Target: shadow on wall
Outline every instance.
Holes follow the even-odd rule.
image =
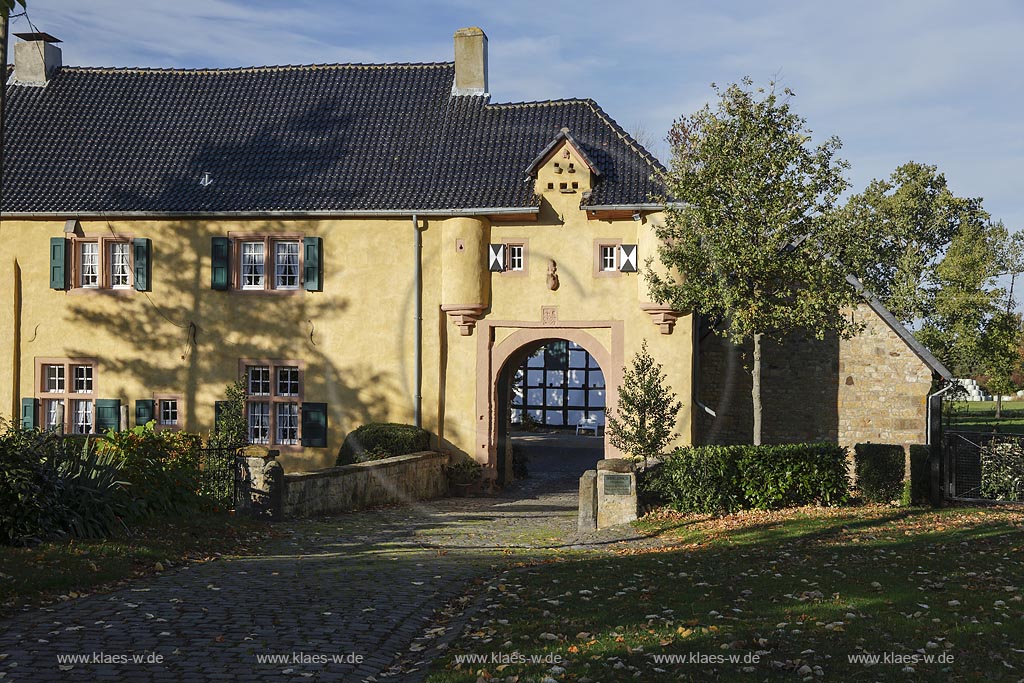
[[[383,370],[371,360],[355,356],[345,340],[349,331],[367,332],[366,323],[353,315],[345,319],[351,303],[336,290],[340,273],[330,271],[331,258],[324,258],[324,291],[287,294],[216,291],[211,288],[211,238],[225,236],[228,229],[261,235],[290,234],[321,235],[318,221],[226,220],[215,224],[199,219],[169,219],[158,231],[144,234],[152,239],[151,291],[123,297],[102,293],[69,298],[69,328],[85,332],[67,343],[69,356],[98,356],[101,373],[133,379],[152,393],[167,392],[184,396],[187,427],[194,431],[211,428],[214,401],[223,398],[224,385],[238,377],[240,358],[295,359],[306,361],[304,400],[328,403],[330,429],[328,448],[322,464],[333,464],[344,431],[370,421],[388,421],[390,400],[399,390],[395,374]],[[199,140],[191,167],[195,175],[167,188],[168,196],[198,182],[205,171],[213,177],[208,205],[195,208],[199,212],[239,203],[231,194],[243,192],[270,207],[275,193],[288,193],[289,184],[329,170],[345,152],[344,133],[352,124],[332,118],[329,112],[314,112],[277,129],[254,131],[249,145],[229,147]],[[288,145],[292,156],[275,154],[274,159],[291,158],[296,162],[260,173],[261,186],[250,192],[231,175],[274,145]],[[168,205],[167,197],[125,195],[123,191],[110,200],[119,207],[147,207]],[[149,230],[150,223],[111,221],[104,228],[116,234]],[[311,134],[283,142],[277,130],[306,130]],[[130,416],[134,400],[153,398],[146,396],[108,396],[128,401]],[[102,349],[105,338],[116,340],[117,348]],[[272,260],[267,256],[266,278],[273,277]],[[325,146],[332,148],[330,156],[316,152]],[[361,194],[366,188],[352,188],[353,194]],[[110,301],[97,306],[98,296]]]
[[[764,443],[837,442],[839,434],[839,366],[840,344],[837,335],[829,334],[822,341],[803,335],[790,335],[783,344],[765,341],[762,346],[762,419]],[[699,399],[718,414],[714,418],[702,410],[698,413],[697,444],[734,444],[751,443],[753,414],[751,388],[752,342],[739,347],[702,325],[699,335]]]

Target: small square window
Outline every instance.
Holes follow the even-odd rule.
[[[73,365],[72,369],[74,381],[74,393],[84,393],[91,394],[93,391],[93,370],[92,366],[86,365]]]
[[[507,270],[512,271],[520,272],[524,270],[525,262],[524,258],[525,254],[525,249],[523,244],[509,244],[507,247]]]
[[[277,395],[282,396],[299,396],[299,371],[297,367],[277,367],[278,379]]]
[[[270,368],[266,366],[252,366],[248,368],[248,393],[253,396],[270,396]]]
[[[65,365],[45,365],[45,391],[49,393],[64,393],[66,385]]]
[[[605,272],[616,271],[617,269],[617,246],[613,245],[603,245],[600,247],[601,271]]]
[[[159,402],[159,424],[165,426],[176,426],[178,423],[178,403],[177,399],[161,399]]]

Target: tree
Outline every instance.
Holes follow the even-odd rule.
[[[986,347],[983,342],[988,327],[1002,309],[1005,293],[997,284],[997,279],[1003,272],[1008,234],[1001,223],[979,218],[960,225],[942,258],[933,268],[928,312],[920,329],[915,335],[945,365],[957,376],[964,377],[982,374],[986,369]],[[993,330],[993,336],[999,336],[998,330]]]
[[[938,172],[936,167],[915,162],[909,162],[898,167],[887,180],[873,180],[862,193],[851,196],[842,210],[842,219],[850,233],[851,249],[866,248],[870,251],[862,257],[863,269],[856,273],[869,289],[882,300],[890,311],[905,324],[928,316],[934,311],[933,300],[937,292],[935,270],[957,234],[974,229],[988,218],[980,198],[960,198],[951,193],[944,175]]]
[[[996,419],[1001,419],[1002,395],[1011,393],[1019,388],[1014,376],[1024,369],[1024,359],[1020,356],[1021,345],[1024,340],[1024,330],[1019,315],[1011,311],[1000,311],[994,315],[987,325],[979,345],[981,356],[982,369],[986,377],[986,386],[990,392],[996,396]]]
[[[723,89],[713,86],[720,99],[715,109],[707,106],[674,124],[668,136],[673,155],[665,178],[667,194],[665,225],[658,232],[665,245],[659,254],[665,266],[684,275],[677,281],[646,270],[651,292],[658,301],[718,319],[724,334],[737,343],[753,340],[752,389],[754,444],[761,444],[761,338],[781,339],[790,333],[801,329],[821,339],[830,330],[848,338],[859,329],[843,311],[862,301],[845,278],[873,257],[868,249],[849,244],[848,235],[835,212],[836,200],[848,185],[842,174],[848,165],[835,156],[842,143],[835,136],[814,147],[805,120],[790,110],[791,91],[776,92],[775,88],[751,90],[750,78]]]
[[[226,400],[222,403],[217,418],[214,432],[210,436],[208,443],[210,448],[238,449],[249,443],[249,434],[246,410],[247,388],[244,380],[238,380],[226,386],[225,391]]]
[[[675,400],[676,396],[667,385],[661,364],[655,362],[644,341],[640,351],[634,355],[631,368],[625,368],[617,404],[609,416],[606,429],[612,444],[636,461],[643,460],[646,466],[649,459],[658,456],[669,442],[677,436],[672,430],[682,403]]]

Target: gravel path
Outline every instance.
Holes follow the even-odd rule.
[[[537,474],[496,497],[449,499],[282,525],[286,536],[269,544],[259,556],[227,559],[189,567],[142,580],[125,589],[19,613],[0,626],[0,679],[15,681],[123,681],[127,682],[310,681],[414,680],[423,674],[423,657],[457,632],[475,586],[512,561],[530,560],[575,545],[576,487],[579,473],[597,459],[590,442],[559,437],[525,437]]]

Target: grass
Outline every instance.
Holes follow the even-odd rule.
[[[1024,434],[1024,402],[1003,401],[1002,418],[995,419],[995,409],[996,405],[994,401],[976,402],[961,401],[953,403],[955,413],[952,420],[954,429],[970,431],[991,431],[995,429],[1002,433],[1019,433]]]
[[[615,553],[580,551],[550,562],[506,571],[487,587],[482,613],[434,666],[429,682],[539,681],[548,676],[558,681],[780,680],[1019,680],[1024,673],[1024,519],[1021,508],[901,509],[875,506],[833,509],[806,508],[776,512],[753,512],[714,518],[662,512],[638,522],[638,527],[660,541],[649,548],[623,544]],[[887,655],[901,664],[850,662],[848,655]],[[483,656],[486,662],[466,663],[456,657]],[[658,661],[665,655],[685,657],[682,662]]]
[[[220,514],[208,514],[152,522],[110,539],[51,541],[32,547],[0,546],[0,613],[26,605],[38,605],[116,588],[133,578],[169,569],[184,563],[209,560],[220,556],[250,551],[271,532],[267,524],[250,519]]]

